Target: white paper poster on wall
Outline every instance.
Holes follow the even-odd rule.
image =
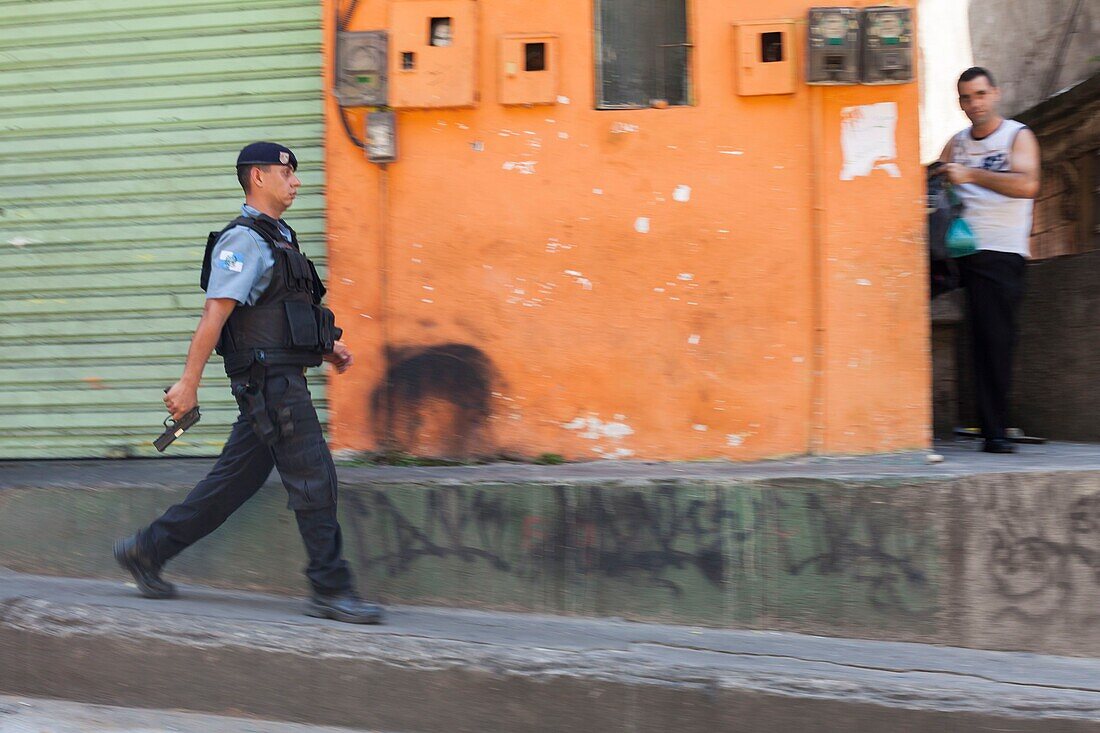
[[[874,104],[843,108],[841,112],[841,143],[844,162],[839,178],[845,181],[852,180],[857,176],[870,176],[873,170],[882,169],[892,177],[902,177],[897,163],[896,132],[898,109],[894,101]]]

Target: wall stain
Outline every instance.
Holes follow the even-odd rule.
[[[386,352],[387,367],[383,380],[372,392],[370,401],[373,429],[379,445],[385,450],[394,450],[422,455],[434,453],[447,458],[464,458],[492,454],[492,444],[487,422],[491,412],[492,385],[496,379],[496,372],[489,357],[474,346],[456,343],[424,347],[387,347]],[[424,426],[429,419],[437,419],[441,433],[434,446],[424,446],[421,441]]]

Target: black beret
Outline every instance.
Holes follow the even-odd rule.
[[[241,150],[236,163],[238,167],[242,165],[289,165],[295,172],[299,164],[294,154],[288,147],[272,142],[255,142],[246,146]]]

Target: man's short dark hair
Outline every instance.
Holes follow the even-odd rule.
[[[958,84],[971,81],[984,76],[988,79],[990,86],[996,88],[997,86],[993,76],[990,71],[982,67],[971,67],[962,73],[958,80]]]
[[[269,165],[255,164],[243,164],[236,167],[238,181],[246,195],[251,194],[251,170],[256,167],[266,171],[271,167]]]

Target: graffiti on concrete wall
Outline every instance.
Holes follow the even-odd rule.
[[[991,501],[992,519],[988,539],[988,567],[994,590],[1002,604],[997,615],[1038,621],[1052,616],[1070,613],[1080,604],[1093,610],[1085,613],[1085,620],[1091,623],[1100,622],[1100,608],[1096,608],[1094,601],[1100,591],[1100,492],[1080,496],[1067,502],[1048,492],[1039,492],[1024,499],[1020,497]]]
[[[362,561],[365,567],[382,566],[389,575],[398,575],[411,570],[416,562],[425,558],[456,558],[466,561],[483,561],[500,571],[512,571],[503,542],[508,522],[501,496],[492,496],[481,490],[458,487],[452,489],[427,488],[417,492],[423,495],[422,519],[412,520],[386,491],[376,490],[350,493],[343,501],[350,507],[353,525],[360,540],[369,553]]]
[[[908,526],[906,513],[877,499],[869,492],[848,496],[804,493],[801,500],[803,515],[795,525],[801,525],[805,536],[805,547],[800,553],[791,538],[790,522],[777,526],[785,571],[791,575],[812,575],[850,579],[861,589],[870,605],[879,609],[921,610],[927,605],[923,602],[913,605],[911,599],[923,597],[922,589],[929,584],[928,558],[934,553],[934,544],[927,528]],[[776,492],[772,500],[785,507],[792,502]]]
[[[344,499],[361,564],[377,576],[397,578],[434,559],[481,563],[517,579],[539,583],[554,577],[581,584],[587,579],[621,581],[658,590],[677,600],[701,584],[721,588],[784,583],[795,589],[810,579],[826,589],[841,587],[862,594],[861,605],[878,610],[927,611],[926,596],[933,550],[930,530],[908,520],[888,504],[858,496],[834,496],[831,492],[687,487],[673,483],[645,489],[559,486],[523,490],[505,487],[402,487],[351,492]]]

